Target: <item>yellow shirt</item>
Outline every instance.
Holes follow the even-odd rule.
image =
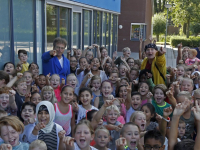
[[[23,63],[22,66],[22,71],[21,69],[20,73],[25,73],[23,72],[28,71],[29,63],[27,62],[25,63]]]

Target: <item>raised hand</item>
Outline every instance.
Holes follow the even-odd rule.
[[[92,46],[97,48],[100,47],[96,44],[92,44]]]
[[[138,83],[138,81],[136,80],[134,80],[132,81],[133,85],[137,85]]]
[[[172,98],[173,96],[173,90],[171,86],[169,89],[170,90],[166,92],[166,94],[168,98]]]
[[[148,79],[153,77],[154,76],[150,73],[146,72],[147,77]]]
[[[170,116],[173,111],[172,107],[171,106],[166,108],[163,110],[163,116],[166,117]]]
[[[64,86],[65,84],[65,80],[66,79],[62,78],[61,82]]]
[[[0,145],[0,150],[12,150],[12,146],[9,144],[4,144],[4,143]]]
[[[115,143],[117,148],[121,148],[119,147],[125,148],[123,147],[127,145],[127,143],[126,138],[122,137],[118,139],[115,141]]]
[[[24,75],[21,73],[17,73],[18,80],[19,79]]]
[[[57,54],[56,50],[51,50],[50,53],[51,56],[56,56]]]
[[[126,88],[128,93],[131,93],[132,89],[132,81],[129,85],[127,81],[127,85],[128,85]]]
[[[14,90],[9,90],[9,96],[14,96],[16,93]]]
[[[192,102],[190,101],[186,98],[185,97],[185,101],[176,105],[175,110],[174,108],[173,116],[180,116],[184,113],[186,109]]]
[[[79,106],[78,108],[78,103],[74,102],[72,102],[72,110],[76,112],[78,112]]]
[[[91,90],[92,92],[96,92],[98,90],[94,87],[92,87]]]
[[[148,92],[147,96],[146,97],[147,99],[151,99],[153,95],[151,92]]]
[[[32,124],[36,121],[35,120],[34,118],[28,118],[28,124]]]
[[[182,42],[176,46],[179,48],[182,48]]]
[[[63,144],[64,142],[66,146],[72,146],[70,147],[74,146],[74,138],[68,136],[63,138]]]
[[[166,53],[166,49],[162,47],[161,47],[159,51],[158,52],[159,57],[160,56]]]
[[[66,132],[67,131],[63,130],[59,132],[58,135],[61,140],[65,137]]]
[[[169,79],[171,79],[169,78],[173,75],[167,74],[166,73],[166,78]]]
[[[39,131],[44,128],[45,128],[45,124],[43,122],[39,122],[34,128],[35,130]]]
[[[104,102],[104,106],[107,107],[111,106],[112,104],[113,106],[113,102],[117,99],[113,99],[111,100],[107,100]]]
[[[89,46],[88,49],[93,49],[94,47],[93,46]]]
[[[174,87],[178,88],[179,86],[179,81],[174,81],[176,82],[173,82]]]
[[[198,101],[196,99],[195,104],[195,105],[192,109],[192,110],[194,113],[195,119],[198,121],[200,121],[200,108],[198,104]]]

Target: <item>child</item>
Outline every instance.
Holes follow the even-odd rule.
[[[188,52],[188,59],[186,59],[185,64],[188,65],[192,65],[196,63],[194,62],[200,62],[200,60],[196,57],[197,53],[196,49],[189,49]]]
[[[29,146],[29,150],[47,150],[47,146],[46,146],[45,142],[44,142],[40,140],[36,140],[32,142]]]
[[[22,118],[25,126],[24,129],[23,133],[20,134],[20,140],[21,142],[25,142],[30,144],[31,142],[29,138],[31,135],[33,128],[34,130],[35,124],[35,119],[36,105],[34,103],[30,102],[26,102],[22,105],[21,116]]]
[[[180,91],[187,91],[191,93],[192,95],[193,87],[194,87],[193,80],[189,78],[183,78],[181,82]]]
[[[70,73],[71,73],[75,74],[76,72],[78,62],[75,56],[71,56],[70,59]]]
[[[186,125],[184,121],[180,120],[179,119],[178,130],[178,136],[180,140],[182,140],[186,138],[184,135],[185,135]]]
[[[57,99],[56,99],[54,91],[52,87],[50,86],[45,86],[44,88],[43,86],[41,93],[41,97],[43,101],[49,101],[53,104],[57,102]]]
[[[9,75],[10,79],[12,79],[16,73],[15,66],[12,62],[8,62],[4,64],[4,71]]]
[[[132,122],[137,125],[138,125],[138,126],[140,130],[140,132],[144,132],[146,128],[146,118],[145,114],[141,111],[136,111],[131,115],[130,120],[130,122]]]
[[[176,75],[176,79],[180,76],[182,76],[182,78],[185,74],[185,66],[183,65],[178,65],[177,68]]]
[[[4,143],[6,144],[10,144],[12,146],[13,150],[27,150],[29,148],[29,144],[21,142],[19,140],[20,133],[23,132],[24,128],[24,126],[22,122],[15,116],[5,116],[0,119],[0,132],[1,138],[2,138],[4,142],[2,143],[0,143],[0,145]]]
[[[21,116],[21,112],[19,111],[21,111],[21,107],[25,100],[25,96],[27,92],[27,90],[26,79],[22,77],[23,78],[18,79],[14,84],[14,86],[13,84],[15,91],[16,89],[15,100],[15,101],[17,105],[18,110],[17,111],[17,116],[19,117]]]
[[[94,139],[96,143],[94,147],[98,149],[99,150],[109,150],[111,149],[107,148],[107,146],[110,141],[110,134],[108,130],[103,126],[98,127],[95,131],[95,135]]]
[[[117,65],[119,65],[122,61],[123,63],[122,59],[125,59],[125,61],[130,57],[131,51],[129,47],[124,47],[126,48],[123,48],[122,52],[123,50],[123,56],[122,57],[118,57],[115,61],[114,63]]]
[[[9,83],[10,79],[8,74],[5,72],[1,70],[0,71],[0,87],[4,87],[5,86]]]
[[[26,80],[27,89],[27,93],[26,94],[32,93],[31,92],[31,86],[33,81],[33,77],[31,76],[33,76],[31,72],[27,71],[26,70],[23,74],[23,76]]]
[[[3,87],[1,88],[0,89],[0,109],[5,111],[9,114],[7,115],[15,115],[16,117],[17,113],[17,106],[15,102],[15,94],[16,92],[10,88],[8,87]]]
[[[113,87],[112,95],[115,97],[116,95],[116,89],[118,85],[120,80],[122,79],[119,78],[119,74],[118,71],[112,71],[110,74],[109,81],[112,83]]]
[[[18,52],[18,57],[20,61],[19,63],[22,67],[20,72],[23,73],[26,71],[28,71],[29,63],[27,62],[28,56],[27,55],[27,51],[22,49],[21,48]]]
[[[29,71],[33,74],[33,78],[35,78],[39,76],[39,67],[37,63],[32,62],[29,66]]]
[[[158,129],[158,124],[157,122],[153,122],[154,119],[155,121],[155,115],[156,115],[154,106],[150,103],[147,103],[143,105],[141,109],[141,111],[145,113],[146,117],[146,131]]]
[[[72,106],[69,104],[73,99],[74,94],[74,90],[72,86],[67,85],[63,87],[61,93],[61,101],[54,104],[55,112],[55,123],[60,124],[58,125],[62,126],[65,131],[67,136],[70,136],[71,134],[71,129],[72,127],[72,130],[75,125],[75,114],[73,114]]]
[[[165,137],[163,136],[162,135],[158,130],[149,130],[151,131],[147,131],[144,136],[144,150],[151,150],[153,148],[154,150],[158,149],[156,150],[164,150],[165,148],[164,144],[165,140]]]
[[[118,107],[116,105],[112,105],[108,107],[107,107],[104,115],[106,120],[106,122],[103,122],[103,124],[108,130],[112,130],[110,131],[111,133],[111,142],[110,140],[109,145],[108,147],[112,150],[114,150],[116,148],[115,141],[116,140],[120,137],[120,131],[119,133],[120,129],[124,126],[118,121],[117,122],[117,118],[121,115],[120,114]]]
[[[97,149],[91,146],[90,147],[90,143],[94,138],[94,131],[89,121],[87,120],[81,120],[75,127],[75,131],[74,129],[75,134],[74,138],[68,136],[66,137],[64,136],[65,134],[66,133],[61,131],[59,134],[60,140],[59,150],[90,150],[97,150]],[[74,142],[75,141],[77,142]]]
[[[93,99],[92,91],[88,88],[81,88],[79,92],[79,100],[81,101],[82,105],[78,105],[77,109],[76,111],[78,112],[77,119],[77,123],[82,119],[86,117],[86,113],[90,110],[94,110],[92,109],[98,110],[98,109],[90,104],[92,99]]]
[[[166,95],[167,87],[163,84],[159,84],[155,86],[153,90],[154,100],[153,99],[152,103],[155,108],[156,113],[162,116],[163,116],[163,109],[164,109],[171,106],[171,105],[166,102],[165,103]]]
[[[100,77],[95,75],[95,76],[92,77],[91,80],[90,86],[92,91],[93,97],[92,101],[91,102],[92,105],[94,105],[95,98],[101,96],[100,88],[101,84],[101,78]],[[99,106],[94,106],[97,107]]]
[[[75,74],[72,73],[68,75],[67,78],[67,83],[66,81],[67,85],[71,85],[74,89],[74,93],[78,95],[79,93],[79,89],[81,88],[77,87],[78,83],[77,76],[76,78]],[[81,85],[80,84],[80,86],[81,86]]]
[[[139,74],[139,70],[134,68],[133,67],[130,71],[129,75],[129,79],[132,83],[135,79],[136,80],[138,81]]]
[[[122,115],[122,110],[121,112],[122,108],[122,103],[126,102],[125,101],[124,99],[124,102],[121,103],[119,99],[120,98],[116,98],[114,102],[113,103],[114,106],[115,104],[118,108],[120,112],[120,116],[117,118],[117,122],[118,120],[121,124],[125,124],[125,120],[123,116]]]
[[[134,59],[129,57],[126,61],[130,68],[131,70],[134,66]],[[139,72],[138,73],[139,75]]]
[[[138,150],[137,146],[138,147],[142,147],[140,146],[139,145],[140,135],[140,131],[137,125],[136,125],[131,122],[126,123],[123,127],[120,133],[121,137],[120,138],[116,140],[116,145],[117,149],[130,150]]]
[[[39,93],[36,92],[31,94],[30,102],[34,103],[37,107],[37,105],[38,103],[42,101],[41,97]]]
[[[41,74],[40,74],[38,79],[36,81],[36,85],[38,86],[39,92],[40,93],[43,87],[46,86],[46,79],[45,75]]]
[[[127,68],[127,66],[121,63],[119,66],[119,73],[120,79],[122,77],[126,77],[127,70],[128,71],[129,71],[131,70]]]
[[[31,136],[31,141],[38,139],[44,141],[46,144],[48,149],[57,150],[58,150],[60,140],[58,134],[61,130],[63,130],[61,126],[53,122],[55,118],[55,112],[53,104],[47,101],[43,101],[39,103],[36,108],[36,125],[33,130]]]
[[[143,105],[147,103],[148,102],[150,102],[151,98],[151,94],[149,90],[149,85],[145,82],[140,82],[138,88],[138,92],[140,93],[142,101],[142,104],[140,105]]]

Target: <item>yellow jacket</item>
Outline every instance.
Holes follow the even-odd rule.
[[[159,71],[162,73],[165,79],[166,79],[166,59],[164,54],[160,56],[158,56],[158,52],[157,52],[153,61],[151,65],[151,71],[153,75],[154,83],[155,85],[160,84],[164,84],[165,86],[165,81],[163,79],[160,74]],[[148,59],[147,57],[145,58],[144,59],[141,65],[141,70],[145,69]],[[159,68],[157,69],[155,65],[156,62],[157,67]],[[158,69],[160,70],[158,71]]]

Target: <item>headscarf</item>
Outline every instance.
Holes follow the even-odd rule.
[[[38,113],[40,106],[44,105],[45,106],[47,107],[49,114],[50,117],[49,122],[45,127],[46,128],[40,129],[45,133],[49,133],[51,132],[54,125],[54,121],[53,123],[55,116],[55,112],[54,107],[52,103],[48,101],[41,101],[41,102],[37,104],[36,111],[36,117],[37,115],[36,120],[37,125],[39,123],[38,120]]]

